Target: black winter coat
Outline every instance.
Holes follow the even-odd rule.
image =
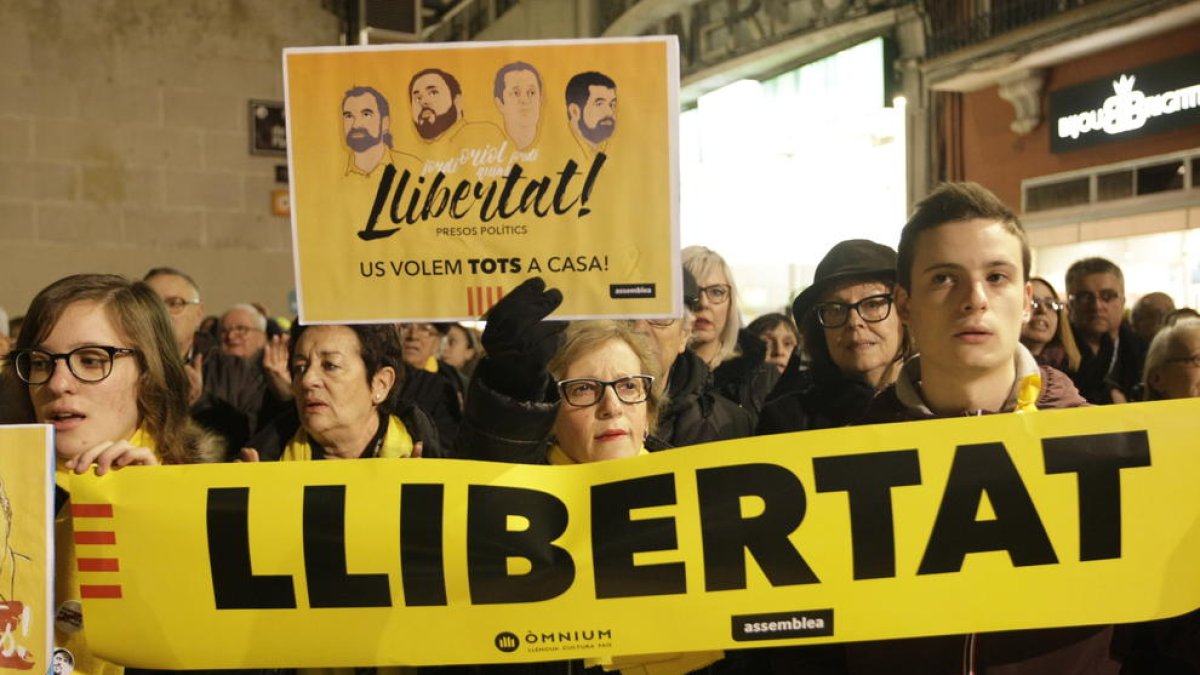
[[[677,447],[750,436],[753,431],[754,419],[751,412],[715,391],[711,374],[703,360],[692,351],[686,350],[676,358],[670,372],[667,405],[660,411],[657,435],[672,447]]]

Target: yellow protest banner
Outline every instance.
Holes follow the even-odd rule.
[[[559,318],[680,316],[678,216],[677,114],[678,46],[674,37],[595,40],[287,49],[284,53],[294,252],[300,321],[307,323],[478,318],[505,293],[530,276],[540,276],[565,292]]]
[[[53,476],[53,449],[51,427],[42,425],[21,425],[17,426],[0,426],[0,670],[25,670],[35,673],[48,673],[54,660],[52,624],[53,563],[52,512],[54,501]]]
[[[1193,428],[1200,400],[1176,401],[874,426],[743,439],[588,465],[539,467],[447,460],[383,460],[125,469],[103,477],[84,476],[71,484],[75,503],[112,505],[111,519],[76,519],[76,531],[111,530],[113,543],[95,546],[94,556],[120,559],[120,572],[82,573],[83,582],[118,590],[85,601],[85,616],[94,649],[119,663],[156,669],[508,662],[862,640],[1134,621],[1179,615],[1200,605],[1200,500],[1194,499],[1200,473]]]

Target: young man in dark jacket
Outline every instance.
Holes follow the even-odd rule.
[[[1031,311],[1030,254],[1025,234],[1015,215],[987,190],[972,183],[944,184],[921,202],[902,232],[898,253],[896,308],[915,339],[919,355],[906,363],[896,384],[875,399],[866,416],[869,423],[1080,406],[1086,404],[1064,373],[1038,365],[1019,341],[1021,325]],[[1077,673],[1117,675],[1121,665],[1111,654],[1112,626],[1096,626],[912,639],[846,645],[849,673],[913,672],[934,675],[946,674],[1009,675]]]

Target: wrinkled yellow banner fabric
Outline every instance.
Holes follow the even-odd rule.
[[[1194,434],[1200,399],[849,428],[729,441],[590,465],[542,467],[427,459],[135,468],[74,480],[71,499],[80,504],[112,504],[115,544],[94,546],[96,555],[120,559],[119,572],[79,574],[84,584],[119,586],[118,597],[88,598],[83,611],[95,649],[117,662],[144,667],[339,666],[498,662],[695,651],[1146,620],[1180,614],[1200,606],[1200,458]],[[76,532],[94,528],[87,519],[76,519]]]
[[[477,318],[525,278],[538,275],[565,292],[558,318],[679,316],[682,311],[678,225],[678,45],[674,36],[593,40],[296,48],[284,50],[292,219],[300,320],[305,323]]]

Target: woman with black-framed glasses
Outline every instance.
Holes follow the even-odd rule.
[[[94,466],[97,474],[129,465],[176,464],[214,460],[223,454],[218,442],[193,423],[188,414],[188,381],[165,306],[156,293],[142,282],[132,282],[119,276],[90,274],[65,277],[42,290],[31,303],[18,341],[0,378],[3,423],[42,423],[54,426],[57,462],[55,606],[79,600],[67,480],[69,472],[84,473]],[[116,667],[90,654],[82,630],[64,631],[56,625],[55,644],[73,653],[77,671],[99,672]]]
[[[864,413],[875,394],[894,382],[904,361],[912,353],[911,342],[894,306],[896,252],[888,246],[865,240],[847,240],[835,245],[818,264],[813,284],[799,294],[793,303],[793,314],[803,334],[805,347],[811,358],[810,381],[789,392],[775,391],[761,415],[757,432],[763,434],[842,426],[852,423]]]
[[[540,278],[528,280],[505,296],[491,311],[481,340],[487,355],[478,365],[466,399],[465,415],[457,442],[461,456],[505,462],[541,464],[570,464],[633,457],[664,446],[653,436],[663,398],[659,381],[660,359],[644,335],[635,332],[628,321],[579,321],[568,324],[544,320],[562,301],[558,289],[547,289]]]
[[[1039,365],[1046,365],[1067,373],[1075,373],[1079,368],[1081,356],[1070,327],[1067,305],[1059,299],[1057,292],[1050,282],[1040,277],[1030,277],[1033,290],[1030,317],[1022,326],[1020,341],[1031,353]]]

